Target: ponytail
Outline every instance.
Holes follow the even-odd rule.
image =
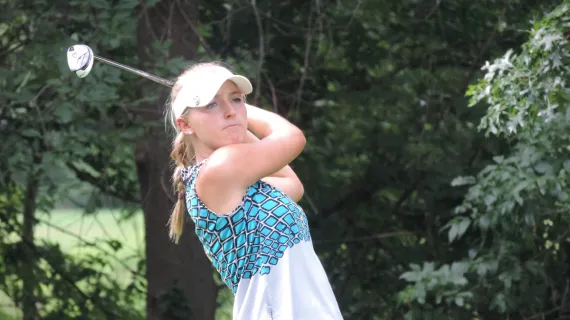
[[[186,138],[184,133],[179,132],[173,143],[173,149],[170,155],[175,162],[176,167],[173,174],[173,181],[174,189],[177,193],[177,198],[176,203],[169,220],[169,237],[177,244],[182,232],[184,223],[184,218],[186,213],[185,192],[185,185],[181,177],[182,170],[190,164],[193,157],[193,150],[191,144]]]
[[[175,162],[176,167],[173,174],[173,184],[177,194],[177,198],[176,203],[169,220],[169,237],[177,244],[183,229],[184,219],[186,214],[185,189],[185,185],[182,179],[181,173],[184,168],[190,165],[194,158],[194,151],[191,142],[177,127],[176,122],[176,118],[170,106],[166,110],[166,119],[170,120],[172,126],[178,134],[173,142],[173,148],[170,156]],[[170,102],[174,101],[182,88],[181,83],[186,75],[199,68],[211,66],[224,66],[222,64],[213,62],[209,63],[199,63],[186,69],[178,78],[170,93]]]

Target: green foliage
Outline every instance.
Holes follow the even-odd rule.
[[[515,54],[513,50],[509,50],[502,58],[496,60],[492,63],[487,62],[482,69],[487,71],[484,77],[475,85],[471,86],[467,94],[471,96],[470,104],[473,105],[484,100],[490,106],[488,111],[481,121],[480,128],[485,129],[488,133],[510,135],[521,129],[528,130],[541,125],[535,122],[550,122],[568,101],[568,93],[566,87],[569,72],[566,66],[569,60],[567,53],[568,41],[566,32],[569,19],[567,12],[568,3],[563,3],[543,19],[535,23],[529,35],[529,39],[523,46],[520,54]]]
[[[570,221],[566,216],[570,209],[567,187],[569,182],[570,118],[567,58],[570,54],[567,38],[570,2],[565,1],[533,25],[529,37],[518,54],[511,49],[501,58],[482,67],[487,72],[482,79],[468,90],[472,106],[482,101],[490,106],[479,127],[488,134],[509,137],[514,147],[508,155],[494,157],[494,163],[488,165],[475,176],[456,178],[453,185],[469,185],[464,201],[455,210],[456,217],[450,220],[446,226],[449,242],[464,253],[452,262],[442,261],[436,269],[431,263],[420,267],[416,266],[401,276],[411,284],[403,291],[402,302],[443,307],[442,296],[462,308],[489,315],[489,311],[506,318],[538,315],[565,302],[558,292],[565,292],[569,275],[565,267],[568,263],[568,230]],[[458,273],[452,275],[449,282],[429,282],[459,263],[462,267]]]
[[[527,38],[528,19],[550,9],[558,1],[502,1],[374,2],[346,1],[322,5],[318,2],[292,1],[289,6],[275,7],[266,2],[257,2],[258,14],[265,18],[263,43],[257,36],[239,37],[231,30],[257,30],[255,8],[234,4],[224,7],[222,2],[200,12],[206,21],[228,20],[227,24],[208,24],[207,43],[225,55],[243,62],[261,92],[260,104],[283,113],[302,127],[308,138],[307,149],[293,165],[305,185],[304,205],[307,209],[316,246],[323,260],[346,318],[399,319],[404,313],[408,319],[444,319],[501,318],[504,312],[495,312],[495,305],[508,305],[513,295],[507,295],[494,283],[474,284],[471,259],[496,258],[496,252],[485,251],[497,234],[480,232],[479,220],[456,208],[464,202],[466,187],[480,181],[475,174],[485,168],[494,155],[511,152],[512,143],[497,139],[484,139],[475,129],[484,113],[484,108],[466,108],[465,90],[485,60],[518,46]],[[517,183],[498,188],[482,187],[477,198],[483,198],[505,210],[510,210],[510,198],[526,199],[526,188]],[[480,274],[493,274],[504,265],[481,259],[477,264]],[[522,273],[501,273],[501,281],[511,286]],[[513,306],[526,307],[533,291],[529,289]],[[508,179],[519,170],[510,168],[491,179]],[[501,244],[501,255],[515,244],[510,241]],[[511,233],[520,235],[520,229],[504,221]],[[260,80],[257,75],[259,61],[263,62]],[[517,265],[510,255],[505,258],[513,267]],[[500,222],[481,219],[482,225]],[[495,173],[495,167],[487,167],[484,172]],[[493,305],[487,297],[496,297]]]
[[[567,116],[567,11],[562,5],[526,33],[528,18],[540,15],[556,1],[383,1],[347,1],[332,3],[296,0],[287,2],[257,1],[252,5],[237,1],[212,1],[197,5],[199,19],[184,32],[201,32],[197,59],[222,59],[253,80],[256,91],[247,99],[287,116],[305,131],[309,143],[304,153],[293,165],[305,185],[304,206],[308,214],[315,243],[346,319],[472,319],[521,318],[562,304],[567,276],[567,181],[570,168]],[[148,102],[162,105],[165,89],[141,90],[149,81],[108,66],[98,65],[87,78],[79,79],[68,71],[64,51],[70,44],[87,43],[99,55],[138,67],[137,46],[137,20],[148,17],[134,15],[141,2],[132,0],[57,1],[33,2],[4,1],[0,26],[0,180],[0,288],[22,309],[25,281],[33,283],[43,318],[62,318],[130,316],[143,317],[133,306],[145,300],[146,280],[134,275],[121,284],[107,274],[116,251],[126,244],[112,239],[85,245],[94,250],[83,256],[73,255],[51,242],[24,240],[24,208],[50,213],[57,204],[79,202],[90,215],[109,202],[132,214],[140,202],[135,159],[135,142],[151,128],[165,124],[145,122]],[[166,35],[151,48],[155,65],[141,68],[171,79],[190,62],[167,54],[175,43]],[[185,317],[192,313],[176,288],[158,302],[159,312],[174,317]],[[486,59],[508,53],[484,67],[482,79],[468,90],[473,108],[466,108],[465,89]],[[145,261],[141,259],[133,273],[144,274]],[[479,122],[490,138],[484,139],[475,129]],[[218,296],[228,300],[233,297],[227,290]],[[33,278],[22,272],[32,264]],[[527,39],[520,52],[510,51]],[[148,9],[159,1],[144,1]],[[32,247],[33,256],[23,254]]]
[[[94,318],[112,318],[139,319],[143,317],[141,310],[133,308],[134,302],[144,298],[145,283],[135,279],[126,285],[120,284],[108,272],[113,261],[105,249],[80,257],[68,254],[52,242],[35,241],[26,230],[37,223],[34,217],[36,212],[50,212],[58,203],[73,201],[69,194],[83,185],[76,177],[92,183],[107,194],[136,199],[138,189],[131,142],[140,132],[133,110],[136,95],[123,87],[128,79],[120,72],[111,68],[95,68],[90,76],[82,81],[68,71],[65,55],[66,48],[77,41],[87,41],[95,49],[102,46],[111,51],[121,45],[126,54],[134,42],[131,36],[135,25],[130,19],[136,1],[120,1],[111,6],[108,1],[35,2],[33,7],[21,1],[8,1],[3,4],[2,25],[0,52],[0,130],[3,140],[0,149],[1,184],[0,233],[2,237],[0,248],[2,255],[0,289],[28,316],[35,313],[43,319],[67,319],[84,318],[87,313]],[[30,298],[35,300],[35,308],[25,304]],[[90,211],[100,205],[92,201]],[[98,22],[97,29],[92,28],[94,19]],[[31,214],[22,219],[23,211]],[[111,247],[118,248],[119,244],[113,242]]]

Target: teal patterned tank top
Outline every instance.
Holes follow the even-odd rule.
[[[213,212],[202,202],[196,193],[195,182],[200,169],[205,162],[204,160],[197,164],[186,168],[182,171],[182,177],[186,187],[186,195],[185,199],[188,212],[194,222],[196,235],[201,242],[205,252],[225,283],[235,295],[241,279],[250,279],[256,275],[262,276],[270,273],[273,266],[277,264],[287,250],[297,244],[311,240],[307,218],[302,208],[278,189],[260,180],[248,188],[240,205],[227,215],[220,215]]]

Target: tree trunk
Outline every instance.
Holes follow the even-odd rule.
[[[41,172],[35,169],[41,165],[41,158],[32,146],[32,153],[33,161],[27,178],[25,199],[23,211],[23,231],[22,236],[24,244],[25,258],[22,270],[23,288],[23,295],[22,308],[24,320],[32,320],[38,318],[38,311],[36,307],[36,298],[35,291],[37,287],[37,281],[34,270],[37,260],[34,243],[34,225],[39,179]]]
[[[217,288],[213,279],[213,270],[193,230],[194,226],[189,218],[179,244],[174,244],[168,237],[168,220],[174,205],[175,195],[171,186],[171,163],[169,157],[171,138],[166,136],[162,111],[167,97],[162,95],[156,105],[140,107],[157,110],[153,114],[145,112],[143,116],[152,127],[137,144],[136,161],[145,221],[146,242],[147,294],[147,319],[214,319],[216,304]],[[152,54],[154,41],[171,40],[170,55],[193,59],[197,48],[197,37],[188,23],[196,21],[197,9],[193,3],[185,0],[163,0],[151,7],[146,7],[142,0],[137,29],[137,42],[140,67],[144,70],[151,70],[154,62]],[[150,81],[145,88],[150,92],[164,92],[163,87]]]

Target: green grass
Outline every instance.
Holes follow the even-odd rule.
[[[95,248],[87,248],[86,243],[99,242],[109,240],[116,240],[122,243],[123,247],[117,252],[117,258],[122,260],[127,258],[126,264],[129,264],[130,258],[137,257],[143,257],[145,253],[144,226],[144,218],[141,212],[136,214],[128,220],[121,221],[121,214],[119,211],[107,210],[101,210],[94,214],[86,215],[77,210],[67,209],[61,209],[47,215],[41,215],[37,218],[44,222],[36,226],[35,231],[36,240],[49,240],[47,241],[58,243],[63,251],[68,253],[81,255],[97,249]],[[113,251],[107,245],[106,250]]]
[[[36,225],[34,232],[36,242],[47,241],[58,244],[63,252],[79,257],[89,254],[107,254],[111,257],[111,264],[107,270],[108,274],[121,285],[126,285],[132,277],[132,270],[136,270],[136,263],[145,255],[144,220],[142,213],[135,214],[131,219],[121,220],[121,212],[117,210],[102,210],[90,215],[83,214],[81,210],[75,209],[60,209],[47,214],[40,214],[36,216],[41,222]],[[0,319],[21,319],[21,313],[4,293],[0,291]],[[122,243],[123,247],[116,252],[109,246],[101,244],[109,240],[115,240]],[[143,298],[134,307],[139,310],[144,310],[145,302]],[[97,246],[89,246],[90,243]]]
[[[15,307],[13,303],[8,296],[5,295],[5,293],[0,291],[0,319],[3,320],[14,320],[22,318],[20,310]]]
[[[111,246],[103,246],[106,252],[113,253],[113,264],[109,271],[120,284],[126,284],[132,275],[129,270],[136,270],[136,262],[145,255],[144,220],[142,213],[138,213],[128,220],[121,220],[121,212],[111,210],[100,210],[94,214],[86,215],[79,210],[73,209],[60,209],[48,214],[37,215],[37,218],[42,222],[36,225],[35,232],[36,241],[46,240],[59,244],[62,251],[77,256],[83,255],[100,251],[100,249],[86,245],[86,243],[97,243],[99,248],[104,241],[111,240],[116,240],[122,243],[123,247],[114,254]],[[222,290],[217,301],[223,305],[217,311],[216,320],[231,319],[231,311],[233,300],[233,296]],[[22,316],[7,296],[0,292],[0,319],[9,319],[8,315],[18,319]],[[144,310],[144,299],[134,307],[140,310]]]
[[[3,320],[16,320],[20,318],[22,316],[15,316],[13,310],[9,310],[8,312],[3,312],[1,309],[0,311],[0,319]],[[3,296],[1,296],[0,300],[5,297]]]

